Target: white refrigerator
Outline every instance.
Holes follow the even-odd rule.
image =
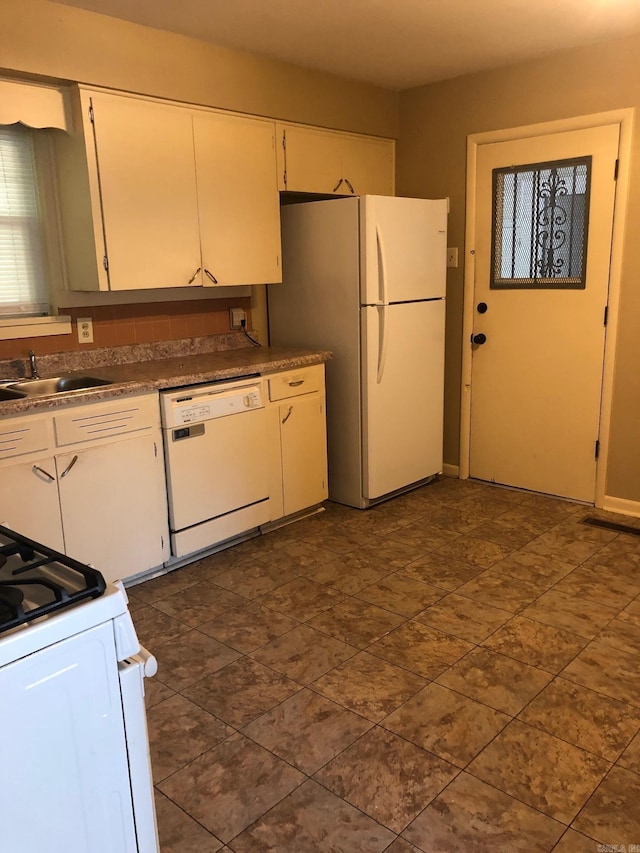
[[[268,286],[270,344],[332,350],[333,356],[326,366],[329,476],[329,499],[362,509],[431,478],[442,470],[447,201],[395,197],[363,196],[284,205],[282,209],[283,283]]]

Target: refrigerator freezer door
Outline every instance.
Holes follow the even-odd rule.
[[[362,196],[361,201],[361,250],[362,254],[361,305],[373,305],[445,297],[446,270],[447,199],[433,200],[378,196]]]
[[[363,359],[363,503],[367,502],[441,472],[443,455],[444,333],[445,300],[361,308]]]

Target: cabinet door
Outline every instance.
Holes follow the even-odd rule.
[[[201,283],[200,277],[190,280],[200,265],[197,198],[193,146],[192,114],[186,109],[103,93],[93,93],[90,98],[93,109],[94,133],[110,290],[126,290],[183,286]]]
[[[53,456],[38,459],[3,467],[0,471],[0,524],[60,552],[64,552],[64,547],[55,463]]]
[[[195,113],[193,118],[203,270],[209,271],[202,276],[204,285],[229,285],[274,283],[282,280],[280,257],[280,217],[275,154],[275,126],[270,122],[217,114]]]
[[[342,178],[342,146],[343,140],[341,135],[311,128],[287,126],[283,129],[286,135],[285,159],[286,171],[286,182],[282,188],[288,191],[329,194],[350,194]]]
[[[90,563],[102,572],[107,580],[123,579],[161,564],[168,557],[168,529],[166,495],[161,438],[147,434],[56,456],[62,516],[67,554],[83,562]]]
[[[353,187],[353,195],[385,195],[392,196],[394,192],[394,143],[389,140],[365,138],[346,136],[344,140],[343,157],[343,174],[349,193]]]
[[[304,397],[291,399],[279,407],[281,430],[284,514],[288,515],[323,501],[327,496],[327,461],[326,424],[324,398],[320,395],[315,394]]]

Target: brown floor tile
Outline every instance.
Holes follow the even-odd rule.
[[[542,556],[535,553],[518,550],[492,566],[492,570],[516,578],[534,582],[539,588],[550,587],[574,570],[575,565],[556,559]]]
[[[473,529],[472,535],[506,547],[510,550],[519,549],[535,538],[536,534],[524,528],[520,525],[509,521],[505,521],[499,516],[481,524]]]
[[[371,538],[368,534],[341,524],[335,524],[304,536],[304,540],[312,545],[343,555],[353,552],[370,543]]]
[[[614,647],[630,654],[634,654],[640,656],[640,624],[627,616],[623,612],[619,618],[613,620],[602,630],[598,636],[598,641]]]
[[[280,802],[233,841],[233,850],[237,853],[310,853],[326,852],[347,853],[382,853],[393,840],[395,834],[366,816],[313,781],[309,780]]]
[[[306,572],[304,576],[318,583],[327,585],[348,595],[352,595],[378,581],[390,573],[390,568],[381,563],[373,561],[369,558],[360,557],[359,551],[344,555],[336,555],[329,561]]]
[[[199,626],[199,630],[238,651],[246,654],[264,645],[298,625],[298,621],[255,603],[250,603],[241,607],[219,614],[210,621]]]
[[[616,616],[618,609],[580,599],[558,591],[554,588],[543,594],[520,614],[525,617],[586,638],[591,639],[596,636],[600,629]]]
[[[315,774],[314,778],[345,800],[395,832],[401,832],[449,782],[459,772],[457,768],[415,745],[376,726]]]
[[[538,585],[532,581],[514,578],[491,569],[484,572],[466,583],[456,590],[459,595],[463,595],[486,604],[516,613],[532,603],[542,592]]]
[[[299,625],[251,654],[254,660],[283,674],[289,678],[302,684],[307,684],[357,653],[358,649],[305,625]]]
[[[419,520],[390,533],[387,538],[409,545],[419,548],[426,552],[432,551],[450,541],[460,535],[454,531],[448,530],[425,524],[423,520]]]
[[[380,538],[380,541],[373,542],[359,549],[358,556],[366,559],[370,559],[380,565],[386,566],[390,571],[401,569],[424,555],[424,549],[420,546],[386,538]]]
[[[173,695],[175,691],[163,684],[159,679],[155,678],[145,678],[144,682],[145,700],[145,706],[147,710],[167,698]]]
[[[640,590],[640,586],[632,586],[627,579],[623,578],[615,571],[602,571],[601,567],[584,564],[576,569],[556,585],[555,590],[574,597],[615,608],[621,609],[628,605]]]
[[[593,794],[573,824],[573,828],[591,837],[606,839],[606,843],[625,845],[629,848],[640,843],[640,810],[637,805],[640,801],[640,776],[624,768],[613,767],[597,790]]]
[[[436,684],[430,684],[384,720],[381,725],[385,728],[452,763],[463,768],[510,721],[508,716]]]
[[[433,552],[417,560],[402,570],[403,574],[442,589],[451,591],[456,590],[464,584],[483,572],[481,567],[454,561],[437,552]]]
[[[217,853],[222,850],[223,846],[222,842],[211,834],[182,810],[161,793],[156,792],[155,804],[160,845],[162,853]]]
[[[610,761],[615,761],[640,727],[640,711],[635,711],[630,706],[563,679],[558,677],[520,713],[519,719]]]
[[[180,592],[163,599],[156,600],[153,605],[159,610],[193,627],[197,627],[201,624],[208,621],[217,614],[241,605],[246,602],[245,598],[228,591],[217,586],[212,582],[202,582],[189,586]]]
[[[248,658],[244,658],[229,665],[219,672],[205,678],[182,691],[186,697],[214,715],[236,728],[242,727],[287,698],[300,689],[298,684]]]
[[[309,776],[352,743],[371,727],[371,722],[309,690],[305,689],[275,707],[245,727],[244,733]]]
[[[459,508],[455,501],[445,505],[435,505],[429,510],[425,511],[424,518],[426,524],[454,532],[460,534],[466,534],[487,520],[487,513],[482,513],[478,514],[470,513],[463,508]]]
[[[438,683],[455,691],[508,714],[514,716],[535,696],[547,685],[552,676],[548,673],[513,659],[482,648],[473,650],[436,679]]]
[[[240,657],[240,653],[197,630],[191,630],[166,643],[157,645],[153,650],[158,661],[158,679],[174,690],[179,691],[208,675],[212,674]]]
[[[181,570],[177,570],[137,585],[131,589],[127,589],[127,594],[134,598],[138,598],[145,603],[152,604],[157,600],[166,597],[183,590],[197,582],[194,577]]]
[[[311,689],[363,716],[375,722],[380,721],[425,686],[427,682],[424,678],[367,653],[362,652],[336,667],[310,685]]]
[[[467,641],[479,643],[512,617],[512,613],[468,598],[457,594],[451,593],[429,607],[417,616],[415,620],[424,624]]]
[[[388,848],[385,849],[384,853],[422,853],[419,849],[402,838],[398,837]]]
[[[588,837],[571,829],[568,829],[557,844],[553,849],[553,853],[603,853],[603,845],[595,840]]]
[[[518,660],[554,673],[560,672],[586,645],[586,640],[570,633],[519,616],[515,616],[484,641],[483,645]]]
[[[417,622],[409,621],[373,644],[368,650],[372,654],[399,666],[403,667],[428,679],[434,679],[453,663],[473,648],[471,644]]]
[[[135,611],[132,615],[136,633],[141,644],[153,653],[158,645],[173,639],[189,631],[189,626],[171,617],[150,605],[146,605]]]
[[[456,561],[463,562],[486,570],[500,560],[505,558],[514,548],[488,540],[482,539],[472,534],[467,536],[461,536],[440,547],[436,553]]]
[[[640,668],[638,664],[638,657],[596,641],[591,642],[566,668],[562,674],[567,679],[590,688],[613,698],[622,700],[640,708]]]
[[[314,546],[307,542],[296,539],[295,538],[282,547],[261,556],[260,559],[286,571],[294,571],[298,574],[304,574],[311,568],[333,559],[335,553],[328,549]]]
[[[640,775],[640,731],[634,738],[622,754],[618,762],[619,765]]]
[[[350,598],[308,621],[308,625],[337,639],[361,649],[365,648],[403,623],[404,619],[400,616],[378,607],[366,604],[356,598]]]
[[[553,530],[544,533],[525,546],[523,550],[577,565],[582,563],[598,551],[603,546],[599,543],[582,538],[577,538],[564,531]]]
[[[444,595],[444,591],[399,573],[394,573],[387,576],[375,584],[365,588],[357,593],[356,597],[382,608],[406,617],[414,616],[422,610],[435,602]]]
[[[232,729],[210,714],[179,695],[175,695],[152,707],[147,716],[154,783],[159,782],[232,734]]]
[[[255,560],[248,560],[216,576],[214,580],[215,585],[244,598],[253,599],[272,590],[296,577],[300,572],[294,569],[287,569],[278,565],[269,564]]]
[[[508,853],[539,851],[550,851],[565,829],[564,825],[485,783],[463,772],[419,815],[402,835],[419,846],[421,850],[440,853],[460,853],[465,850],[477,853],[494,853],[499,850]]]
[[[344,599],[344,595],[331,587],[316,583],[306,578],[299,577],[262,596],[258,600],[260,604],[301,621],[306,621],[335,605]]]
[[[554,818],[567,824],[571,822],[604,776],[611,765],[606,761],[541,731],[516,720],[509,724],[469,765],[469,772],[517,799]]]
[[[237,733],[159,784],[159,789],[207,829],[223,841],[229,841],[300,784],[305,777],[296,770],[247,738]]]

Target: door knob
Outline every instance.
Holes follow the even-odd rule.
[[[485,343],[487,339],[485,333],[479,333],[471,336],[471,342],[474,344],[481,345]]]

